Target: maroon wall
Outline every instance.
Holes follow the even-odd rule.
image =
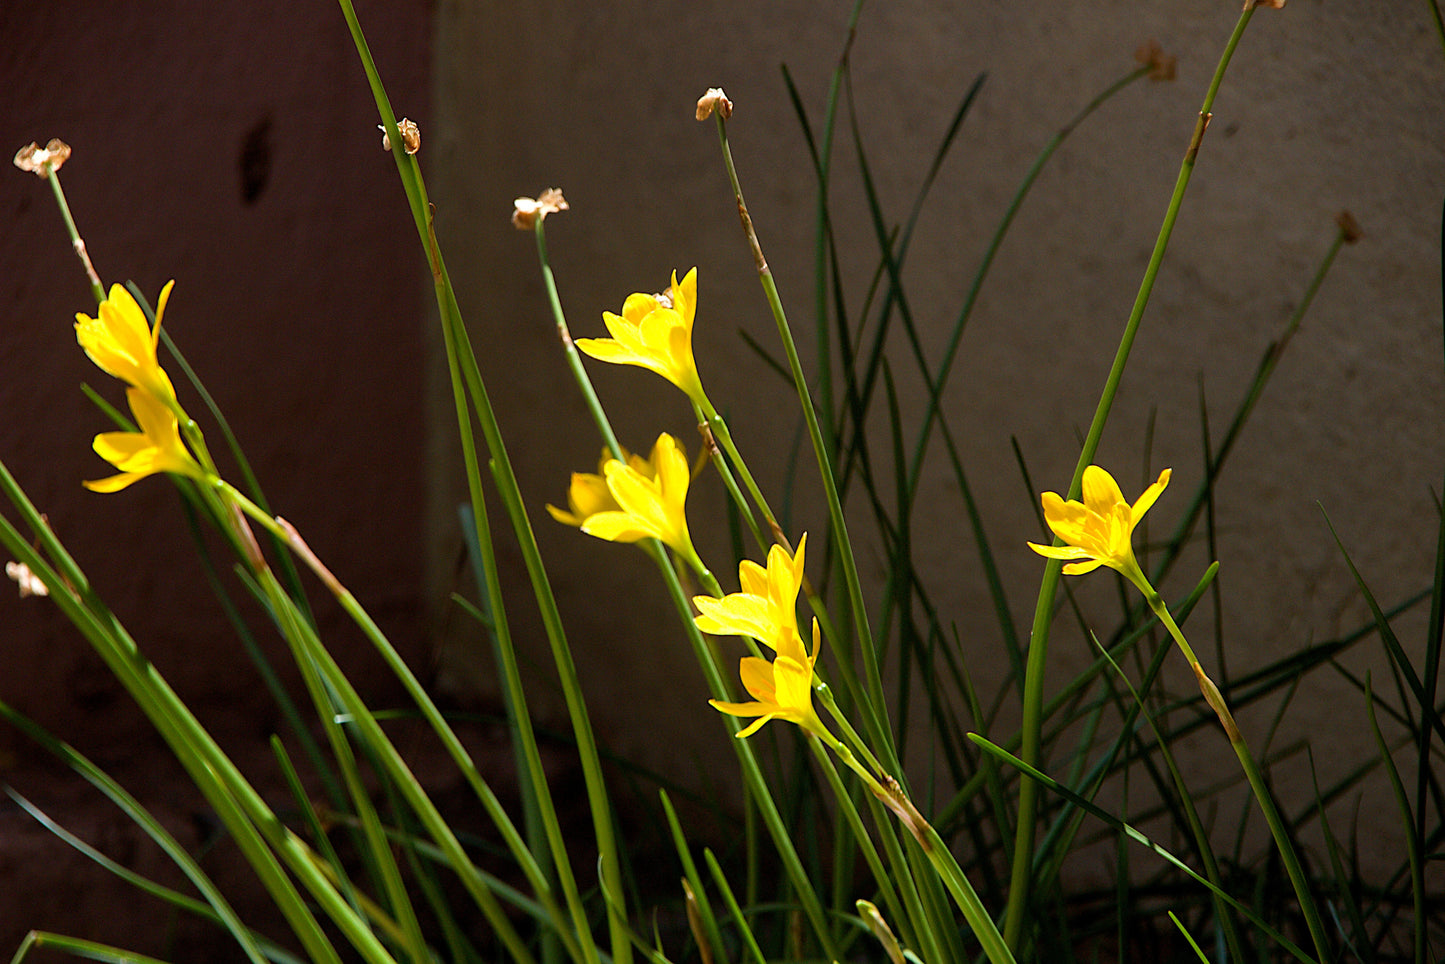
[[[136,281],[152,300],[166,280],[177,279],[165,324],[231,420],[275,509],[291,521],[423,671],[421,374],[429,285],[392,161],[380,148],[376,111],[339,8],[324,0],[104,3],[64,1],[0,6],[0,154],[59,136],[75,148],[61,180],[104,283]],[[0,412],[0,454],[152,660],[238,755],[267,770],[263,737],[283,727],[206,584],[172,485],[150,478],[114,496],[85,492],[80,480],[110,474],[88,445],[107,421],[79,391],[83,380],[121,404],[120,385],[91,366],[71,334],[74,312],[95,309],[46,184],[7,165],[0,173]],[[205,823],[163,747],[78,634],[43,600],[22,600],[0,585],[0,698],[79,746],[145,798],[188,842],[200,839]],[[169,945],[159,905],[132,894],[120,906],[106,897],[106,875],[0,800],[0,954],[8,954],[30,927],[54,928],[182,959],[202,955]],[[111,807],[9,728],[0,726],[0,777],[117,856],[162,871]],[[430,13],[427,0],[358,1],[359,14],[397,110],[426,124]],[[364,676],[370,663],[359,636],[311,583],[324,636]],[[226,572],[250,625],[270,654],[285,659],[275,634]],[[393,698],[383,676],[365,689],[383,704]],[[182,401],[209,428],[196,394],[182,388]],[[212,451],[225,447],[218,430],[209,430]]]

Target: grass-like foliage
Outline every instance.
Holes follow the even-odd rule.
[[[696,272],[658,272],[661,294],[636,293],[606,317],[607,337],[572,338],[547,253],[545,220],[568,209],[560,191],[518,201],[513,223],[533,235],[552,315],[571,372],[606,455],[575,475],[552,519],[602,541],[631,544],[651,558],[713,700],[697,712],[735,752],[744,810],[730,814],[702,788],[671,783],[599,746],[533,529],[540,494],[521,491],[435,233],[413,125],[396,120],[350,0],[341,0],[435,287],[469,496],[461,518],[477,579],[476,598],[457,601],[493,643],[519,792],[515,800],[491,786],[454,725],[357,600],[267,501],[226,421],[162,324],[168,285],[151,311],[145,291],[105,285],[85,261],[98,309],[76,326],[81,349],[124,386],[130,417],[91,394],[118,427],[93,441],[116,474],[85,484],[117,501],[131,484],[175,484],[197,529],[202,561],[288,725],[271,743],[289,805],[269,803],[150,662],[2,464],[0,485],[12,508],[0,528],[16,579],[64,613],[155,725],[284,920],[287,933],[259,933],[143,803],[76,751],[2,704],[0,714],[67,764],[143,829],[190,883],[185,893],[122,866],[7,787],[13,803],[144,896],[213,923],[247,961],[507,961],[530,964],[753,960],[1026,961],[1175,960],[1432,961],[1443,952],[1445,917],[1429,871],[1445,835],[1439,669],[1445,606],[1445,517],[1436,518],[1437,563],[1410,599],[1379,600],[1355,573],[1374,619],[1340,638],[1304,643],[1279,661],[1233,677],[1188,639],[1192,613],[1230,604],[1213,579],[1225,559],[1191,575],[1179,571],[1186,546],[1215,545],[1213,488],[1338,253],[1359,234],[1348,214],[1321,240],[1319,265],[1223,426],[1202,403],[1200,468],[1158,471],[1144,451],[1127,472],[1153,481],[1136,493],[1094,460],[1203,144],[1216,92],[1260,3],[1246,2],[1206,91],[1150,257],[1068,482],[1037,486],[1018,447],[1019,497],[1039,510],[1033,543],[1042,571],[1027,625],[994,554],[943,399],[965,331],[998,249],[1059,145],[1122,88],[1173,73],[1157,50],[1076,110],[1027,171],[984,253],[937,360],[926,357],[904,276],[917,221],[983,80],[964,91],[906,216],[895,220],[875,191],[844,55],[821,116],[811,116],[785,74],[817,181],[814,330],[805,364],[758,238],[729,143],[732,103],[716,88],[697,102],[697,120],[712,125],[778,338],[754,344],[758,373],[795,387],[801,456],[828,521],[820,531],[791,533],[743,456],[763,446],[733,433],[707,388],[691,344],[698,303]],[[913,536],[926,509],[920,483],[929,452],[949,466],[1010,671],[994,692],[981,691],[957,624],[930,594]],[[1271,767],[1323,748],[1240,731],[1234,710],[1279,722],[1303,679],[1339,676],[1358,692],[1357,717],[1378,750],[1292,813],[1274,799]],[[695,415],[704,443],[696,462],[665,432],[646,455],[622,449],[587,372],[598,363],[632,366],[668,380]],[[311,573],[351,618],[410,697],[403,708],[370,707],[323,640],[306,594]],[[397,713],[424,724],[461,775],[488,829],[463,834],[414,774],[388,723]],[[510,620],[524,606],[538,607],[571,732],[539,734],[531,715]],[[856,161],[877,258],[863,291],[840,270],[830,180],[838,156]],[[1334,806],[1384,787],[1407,845],[1387,879],[1366,878],[1359,859],[1369,828],[1334,824]],[[708,563],[690,538],[688,488],[701,471],[720,476],[744,558]],[[544,741],[575,756],[588,820],[567,819],[543,761]],[[14,956],[42,947],[101,962],[152,960],[104,944],[35,931]],[[50,185],[79,253],[85,254],[57,173],[69,150],[56,142],[16,158]],[[291,693],[245,626],[248,607],[289,647],[303,690]],[[1116,581],[1121,605],[1111,625],[1100,624],[1068,591],[1081,578]],[[1055,629],[1095,655],[1072,680],[1048,673]],[[1238,763],[1201,781],[1187,759],[1199,740],[1226,741]],[[1354,676],[1339,657],[1362,646],[1380,647],[1391,671],[1385,681]],[[530,576],[531,599],[504,593],[496,559],[502,539]],[[1398,639],[1392,621],[1411,607],[1429,607],[1425,640]],[[886,560],[881,586],[862,579],[854,549],[865,541]],[[224,440],[240,479],[223,479],[201,425]],[[1065,864],[1083,851],[1101,875],[1085,884]],[[219,533],[237,580],[226,580],[205,529]],[[1171,660],[1193,674],[1184,692],[1163,684]],[[920,417],[902,416],[904,382],[925,400]],[[705,833],[688,821],[712,809]]]

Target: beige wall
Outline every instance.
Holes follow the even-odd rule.
[[[1257,13],[1219,96],[1188,198],[1099,454],[1132,495],[1165,464],[1177,480],[1154,512],[1160,534],[1170,529],[1200,478],[1199,384],[1205,388],[1216,442],[1266,347],[1281,329],[1335,235],[1335,214],[1349,208],[1367,237],[1341,254],[1216,490],[1226,653],[1234,675],[1359,626],[1367,616],[1316,504],[1323,505],[1381,600],[1394,603],[1430,579],[1435,498],[1445,466],[1438,234],[1445,181],[1445,124],[1438,106],[1445,56],[1421,5],[1295,3]],[[574,335],[594,335],[630,291],[660,289],[670,270],[700,266],[697,353],[704,380],[779,502],[800,501],[792,532],[822,525],[806,460],[791,497],[779,488],[796,428],[786,390],[753,359],[738,330],[776,346],[771,320],[740,237],[712,127],[691,120],[693,101],[707,86],[723,85],[737,105],[729,133],[750,209],[798,334],[811,343],[814,178],[778,67],[787,64],[816,125],[844,34],[847,3],[445,3],[439,8],[435,106],[426,156],[444,239],[492,389],[533,507],[562,498],[567,472],[591,467],[599,444],[563,366],[543,299],[532,242],[507,225],[510,198],[560,185],[573,209],[548,221],[550,250]],[[901,220],[953,110],[978,71],[989,77],[933,190],[904,277],[930,360],[936,360],[987,241],[1027,168],[1054,132],[1093,95],[1131,69],[1134,48],[1152,37],[1179,60],[1175,82],[1133,84],[1076,131],[1045,170],[1000,253],[966,335],[945,403],[1023,630],[1041,567],[1022,542],[1039,534],[1009,444],[1016,437],[1040,488],[1065,486],[1166,205],[1205,88],[1238,14],[1232,2],[1114,0],[1076,4],[890,3],[864,9],[851,59],[860,125],[890,223]],[[626,750],[664,767],[723,752],[680,634],[647,562],[637,552],[591,541],[538,515],[538,534],[553,569],[599,725]],[[914,530],[929,587],[985,681],[1003,673],[997,628],[949,470],[935,445]],[[662,428],[695,440],[684,400],[657,377],[590,366],[627,445],[643,449]],[[1298,694],[1287,732],[1311,732],[1328,748],[1325,774],[1366,751],[1358,694],[1325,673]],[[857,318],[876,255],[845,128],[833,193],[849,313]],[[922,407],[911,357],[901,340],[892,352],[910,425]],[[1073,586],[1106,629],[1117,606],[1106,578]],[[692,528],[716,537],[721,500],[710,480],[692,510]],[[1076,632],[1058,633],[1051,658],[1071,668],[1089,658]],[[1169,597],[1185,594],[1207,562],[1202,549],[1162,587]],[[711,538],[709,559],[731,585],[724,540]],[[1403,635],[1419,652],[1423,613],[1401,619]],[[1244,727],[1262,741],[1269,711],[1244,711]],[[864,574],[877,587],[880,555],[865,539]],[[1213,664],[1208,620],[1194,629]],[[1307,793],[1305,770],[1290,770],[1283,779]],[[1349,663],[1381,669],[1380,658],[1360,652]]]

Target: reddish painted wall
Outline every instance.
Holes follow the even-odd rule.
[[[119,4],[63,2],[0,7],[0,153],[59,136],[75,149],[61,177],[77,221],[105,284],[133,279],[153,299],[167,279],[177,279],[165,324],[231,420],[270,498],[423,671],[422,543],[418,528],[423,497],[421,370],[429,284],[392,161],[380,148],[375,109],[341,12],[325,0]],[[89,364],[70,331],[75,311],[95,309],[46,185],[6,164],[0,175],[0,412],[0,457],[44,511],[94,583],[161,670],[240,755],[265,754],[258,738],[284,729],[201,575],[174,488],[155,478],[108,497],[84,491],[80,480],[110,474],[88,445],[108,424],[78,389],[83,380],[123,404],[121,387]],[[0,697],[82,748],[150,802],[186,841],[200,839],[195,807],[165,750],[80,636],[44,600],[18,600],[0,585]],[[180,959],[205,957],[199,947],[163,946],[165,915],[141,897],[105,903],[106,876],[5,802],[0,802],[0,946],[7,955],[30,927],[54,928]],[[94,791],[80,788],[9,727],[0,727],[0,781],[10,783],[121,859],[135,854],[134,833]],[[426,122],[431,5],[426,0],[358,1],[360,15],[397,110]],[[350,666],[369,666],[362,640],[313,583],[323,632]],[[255,604],[241,599],[248,623],[272,655],[285,657]],[[181,397],[198,419],[203,409],[193,392]],[[385,705],[392,691],[378,683],[369,690]],[[214,428],[207,435],[213,451],[225,446]]]

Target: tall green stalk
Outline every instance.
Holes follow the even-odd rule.
[[[490,455],[491,473],[521,551],[557,670],[578,750],[598,849],[602,885],[608,895],[607,912],[613,964],[630,964],[633,950],[624,901],[624,889],[610,804],[592,728],[557,606],[495,414],[484,386],[437,241],[419,167],[414,156],[406,154],[391,107],[350,0],[339,0],[393,149],[393,153],[431,271],[445,337],[464,450],[473,444],[468,420],[459,402],[463,390],[478,420]],[[553,857],[580,934],[586,932],[586,920],[572,887],[568,853],[554,848]],[[480,492],[480,470],[474,455],[469,455],[468,478],[478,534],[486,530],[486,514]],[[515,695],[522,692],[520,676],[516,672],[510,637],[502,632],[500,591],[492,597],[498,618],[499,638],[508,655],[509,688]],[[539,757],[529,757],[528,767],[546,818],[555,821]],[[587,964],[599,964],[591,940],[581,940],[581,949]],[[524,713],[517,714],[526,739],[533,739]],[[491,561],[489,542],[481,543]]]
[[[1092,463],[1183,201],[1211,115],[1212,106],[1228,66],[1256,7],[1252,0],[1242,10],[1210,82],[1180,168],[1156,241],[1084,443],[1068,490],[1068,498],[1078,498],[1084,469]],[[1052,559],[1046,564],[1035,608],[1026,663],[1021,729],[1021,760],[1036,768],[1040,763],[1043,695],[1049,628],[1063,563]],[[1039,791],[1036,781],[1021,781],[1008,899],[1005,914],[1004,935],[1010,949],[1019,952],[1030,896]]]

